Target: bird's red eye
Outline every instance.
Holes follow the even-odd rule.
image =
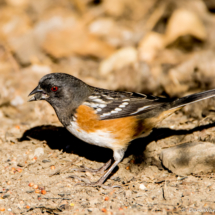
[[[50,89],[54,92],[55,92],[59,89],[57,88],[59,87],[55,86]]]

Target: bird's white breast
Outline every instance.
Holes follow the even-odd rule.
[[[72,121],[70,125],[68,127],[67,125],[67,130],[69,130],[73,135],[82,140],[90,144],[112,149],[114,148],[114,142],[116,142],[116,141],[111,133],[107,131],[103,130],[98,130],[95,132],[87,132],[80,128],[77,123],[76,121]]]

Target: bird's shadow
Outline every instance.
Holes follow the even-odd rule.
[[[44,126],[38,126],[25,131],[19,141],[29,140],[29,137],[39,140],[45,140],[51,149],[57,149],[62,150],[66,152],[76,154],[80,156],[84,157],[90,160],[100,162],[105,162],[113,156],[113,152],[109,149],[103,148],[88,144],[82,141],[74,136],[70,133],[63,127],[59,127],[50,125]],[[127,157],[132,154],[136,157],[143,157],[143,152],[145,148],[150,142],[155,141],[175,135],[185,135],[190,134],[196,131],[200,131],[215,126],[215,122],[211,124],[198,126],[192,129],[188,130],[175,130],[168,128],[158,128],[153,130],[150,135],[144,138],[140,138],[133,141],[128,148],[126,152],[125,157]]]

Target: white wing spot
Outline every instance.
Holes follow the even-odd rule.
[[[88,96],[90,97],[88,98],[94,100],[92,99],[97,99],[101,96]]]
[[[100,105],[95,103],[94,103],[90,103],[89,106],[95,108],[96,108]]]
[[[139,107],[137,111],[132,113],[131,115],[132,115],[141,111],[148,108],[148,107],[152,107],[150,105],[149,106],[145,106],[140,108]]]
[[[75,121],[76,121],[76,119],[73,115],[72,120]]]
[[[99,98],[92,100],[99,103],[107,103],[101,99],[97,99]]]
[[[102,116],[107,116],[111,115],[111,113],[103,113]]]
[[[110,112],[112,113],[117,113],[119,112],[114,110],[112,111]]]
[[[96,108],[100,105],[99,104],[88,102],[84,102],[83,104],[90,107]]]
[[[91,104],[88,102],[84,102],[84,106],[85,105],[89,106]]]
[[[115,111],[121,111],[123,109],[119,108],[115,108]]]
[[[122,103],[119,107],[119,108],[123,108],[130,103],[127,102]]]
[[[106,107],[106,104],[100,104],[98,105],[101,109],[102,108]]]
[[[115,99],[111,97],[106,95],[102,95],[107,99]]]
[[[99,112],[103,110],[101,108],[97,108],[96,111]]]
[[[123,99],[125,100],[121,100],[124,101],[130,101],[130,99]]]

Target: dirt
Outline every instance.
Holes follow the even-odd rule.
[[[185,176],[185,177],[171,173],[162,166],[159,156],[161,150],[183,142],[197,140],[214,142],[214,115],[199,120],[189,117],[181,112],[179,112],[164,121],[159,128],[154,130],[149,137],[140,139],[133,142],[130,146],[123,161],[119,164],[119,168],[115,170],[111,177],[105,183],[105,185],[120,185],[121,188],[108,189],[91,187],[83,187],[76,184],[81,182],[69,176],[74,175],[93,181],[98,180],[99,175],[89,173],[72,171],[73,168],[77,168],[83,165],[87,167],[98,168],[112,156],[112,151],[87,144],[77,139],[62,127],[54,124],[44,125],[42,118],[40,126],[33,126],[30,120],[19,120],[14,124],[12,120],[5,118],[1,128],[1,161],[0,165],[1,169],[1,197],[0,201],[1,207],[12,214],[89,214],[102,214],[105,212],[108,214],[146,214],[151,212],[170,213],[176,213],[181,214],[182,210],[187,213],[192,210],[209,210],[214,208],[215,178],[213,173],[193,175]],[[201,108],[201,103],[194,105],[197,108]],[[60,174],[53,175],[57,170],[61,170]],[[45,194],[41,194],[42,190],[45,190]]]

